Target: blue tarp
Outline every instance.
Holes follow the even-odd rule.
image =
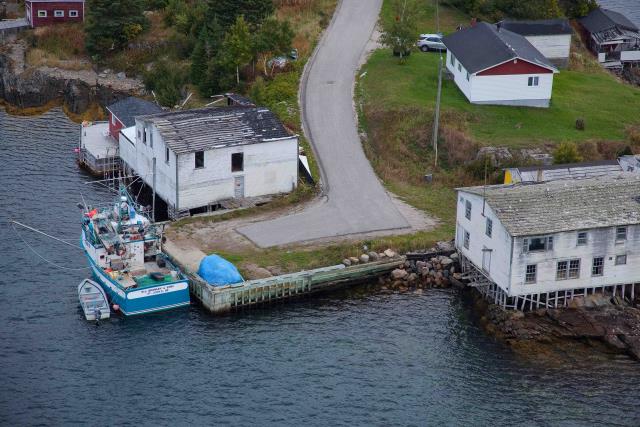
[[[201,262],[198,271],[198,275],[202,278],[209,284],[215,286],[223,286],[244,281],[237,269],[232,263],[217,255],[208,255]]]

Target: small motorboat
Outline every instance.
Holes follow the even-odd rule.
[[[78,293],[80,304],[88,321],[96,321],[110,318],[110,310],[107,297],[101,286],[95,282],[89,279],[84,279],[78,286]]]

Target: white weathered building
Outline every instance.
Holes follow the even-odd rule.
[[[234,198],[243,198],[290,192],[296,188],[298,180],[298,137],[289,133],[271,111],[265,108],[236,106],[232,107],[209,108],[172,112],[136,117],[135,126],[121,130],[119,143],[120,155],[126,166],[142,178],[167,203],[170,218],[213,208],[221,201]]]
[[[471,103],[539,107],[548,107],[551,99],[554,73],[559,71],[529,41],[519,34],[485,23],[479,23],[474,26],[451,34],[443,38],[443,42],[447,48],[446,66],[456,84]]]
[[[564,68],[568,66],[573,30],[567,19],[548,19],[546,20],[504,20],[496,24],[500,28],[508,30],[525,37],[530,43],[552,63],[557,67]]]
[[[456,246],[468,274],[474,278],[475,284],[485,296],[504,307],[517,309],[564,305],[574,296],[602,290],[632,297],[637,288],[634,283],[640,282],[640,175],[622,173],[616,176],[530,184],[504,185],[458,188],[456,227]]]

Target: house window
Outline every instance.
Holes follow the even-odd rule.
[[[523,252],[529,252],[542,251],[553,250],[553,236],[545,236],[543,237],[535,237],[525,238],[523,241]]]
[[[615,259],[615,265],[626,265],[627,261],[627,256],[626,254],[624,255],[617,255]]]
[[[456,60],[453,54],[451,54],[450,58],[450,62],[452,66],[455,66]]]
[[[533,77],[528,77],[528,86],[532,87],[533,86],[538,86],[539,84],[539,77],[537,76]]]
[[[577,245],[579,246],[586,245],[587,243],[587,239],[588,237],[587,232],[579,232],[577,235]]]
[[[579,278],[580,262],[579,258],[574,260],[564,261],[559,261],[557,264],[556,280],[562,280]]]
[[[39,10],[37,16],[41,18],[46,17],[47,17],[47,11],[45,10]]]
[[[616,242],[622,242],[626,240],[627,240],[627,227],[617,227],[616,230]]]
[[[580,259],[569,260],[569,278],[571,279],[575,279],[579,278],[580,274]]]
[[[78,17],[78,11],[76,10],[70,10],[69,13],[69,17]]]
[[[469,232],[465,231],[464,234],[464,243],[463,241],[464,248],[469,249],[470,247],[470,236]]]
[[[492,219],[488,218],[486,218],[486,231],[485,229],[486,234],[488,237],[492,237]]]
[[[143,133],[142,137],[142,141],[146,146],[147,136],[147,130],[145,127],[142,132]]]
[[[526,267],[525,276],[525,283],[528,284],[535,283],[536,281],[537,271],[537,267],[536,263],[531,265],[527,265]]]
[[[150,147],[153,148],[153,134],[151,130],[149,130],[149,139]]]
[[[471,213],[472,207],[471,202],[467,200],[465,204],[465,217],[470,220],[471,218]]]
[[[233,153],[231,156],[231,171],[234,172],[239,172],[243,171],[244,167],[243,162],[243,153]]]
[[[460,72],[462,69],[461,63],[458,63],[458,71]]]
[[[54,13],[54,17],[64,17],[64,11],[62,10],[55,10]]]
[[[470,79],[470,75],[468,71],[466,73],[466,80],[469,81]]]
[[[195,152],[195,168],[197,169],[204,168],[204,151],[199,151]]]
[[[170,152],[169,147],[165,147],[165,163],[168,164],[170,163]]]
[[[592,276],[601,276],[603,275],[604,263],[604,257],[595,257],[594,259],[593,257],[592,270]]]

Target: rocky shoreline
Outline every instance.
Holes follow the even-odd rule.
[[[140,94],[143,89],[143,85],[140,81],[132,79],[119,79],[115,76],[97,74],[89,70],[73,71],[43,67],[38,68],[26,66],[24,59],[24,46],[17,42],[3,47],[0,51],[0,99],[7,104],[20,110],[36,109],[55,104],[62,104],[68,112],[79,115],[84,113],[97,104],[103,107],[127,96]]]

